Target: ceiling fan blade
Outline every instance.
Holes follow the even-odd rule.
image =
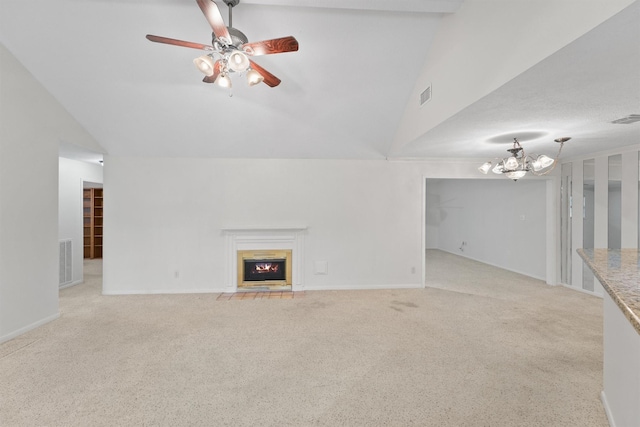
[[[153,42],[161,43],[191,48],[196,49],[209,51],[213,51],[213,47],[209,45],[205,45],[203,44],[175,39],[164,37],[152,35],[147,34],[146,37],[149,40]]]
[[[278,86],[281,82],[281,80],[275,76],[264,69],[253,61],[250,60],[251,67],[257,72],[264,78],[263,82],[269,86],[272,87]]]
[[[210,76],[205,76],[203,80],[203,82],[208,83],[214,83],[220,73],[220,68],[221,70],[220,64],[220,60],[217,60],[214,65],[214,74]]]
[[[243,44],[242,49],[248,54],[253,56],[273,54],[297,51],[299,47],[298,42],[293,36],[286,37]]]
[[[222,16],[217,5],[210,0],[196,0],[206,18],[212,28],[214,35],[225,44],[231,44],[232,40],[226,25],[225,24]]]

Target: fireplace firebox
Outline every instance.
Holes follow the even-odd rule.
[[[238,251],[238,290],[257,289],[290,289],[292,282],[292,250],[261,250],[257,251],[247,250],[242,251]]]
[[[264,260],[244,260],[244,280],[256,282],[273,280],[278,281],[286,280],[286,259],[268,259]]]

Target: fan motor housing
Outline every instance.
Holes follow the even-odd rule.
[[[231,44],[237,48],[239,48],[244,44],[248,43],[248,37],[244,33],[237,29],[232,27],[227,27],[232,40],[231,39]],[[218,39],[214,33],[212,33],[212,41],[215,46]]]
[[[239,47],[244,44],[248,43],[248,38],[244,33],[237,29],[232,27],[227,27],[230,35],[232,39],[232,44],[237,47]]]

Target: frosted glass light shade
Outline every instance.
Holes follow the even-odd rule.
[[[545,155],[540,155],[537,159],[537,161],[540,165],[542,170],[543,169],[552,165],[555,161],[555,160]]]
[[[519,170],[521,171],[516,171],[506,172],[505,175],[509,178],[515,181],[516,181],[520,178],[524,177],[526,175],[526,171],[525,171]]]
[[[503,173],[505,169],[504,168],[503,162],[501,162],[497,164],[496,165],[492,170],[493,173],[499,174]]]
[[[214,62],[212,57],[208,55],[204,55],[192,60],[198,69],[204,74],[211,77],[214,73]]]
[[[250,69],[247,73],[247,82],[249,86],[253,86],[262,82],[264,79],[262,75],[256,71],[252,69]]]
[[[229,56],[228,61],[229,66],[233,71],[240,72],[247,70],[250,64],[248,57],[244,53],[239,51],[235,51]]]
[[[215,82],[218,85],[225,88],[230,88],[232,85],[231,79],[225,74],[220,74],[217,78]]]
[[[518,159],[515,157],[510,157],[504,161],[504,168],[509,171],[511,171],[517,169],[519,165]]]
[[[486,162],[481,166],[477,169],[484,174],[487,174],[490,169],[491,169],[492,163],[490,162]]]

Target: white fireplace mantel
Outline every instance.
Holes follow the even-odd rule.
[[[223,228],[225,265],[225,286],[228,292],[237,292],[237,252],[241,250],[292,250],[292,291],[304,290],[304,276],[303,272],[304,260],[304,237],[308,228],[304,226],[293,226],[289,227],[277,226],[266,226],[240,227],[239,226]]]

